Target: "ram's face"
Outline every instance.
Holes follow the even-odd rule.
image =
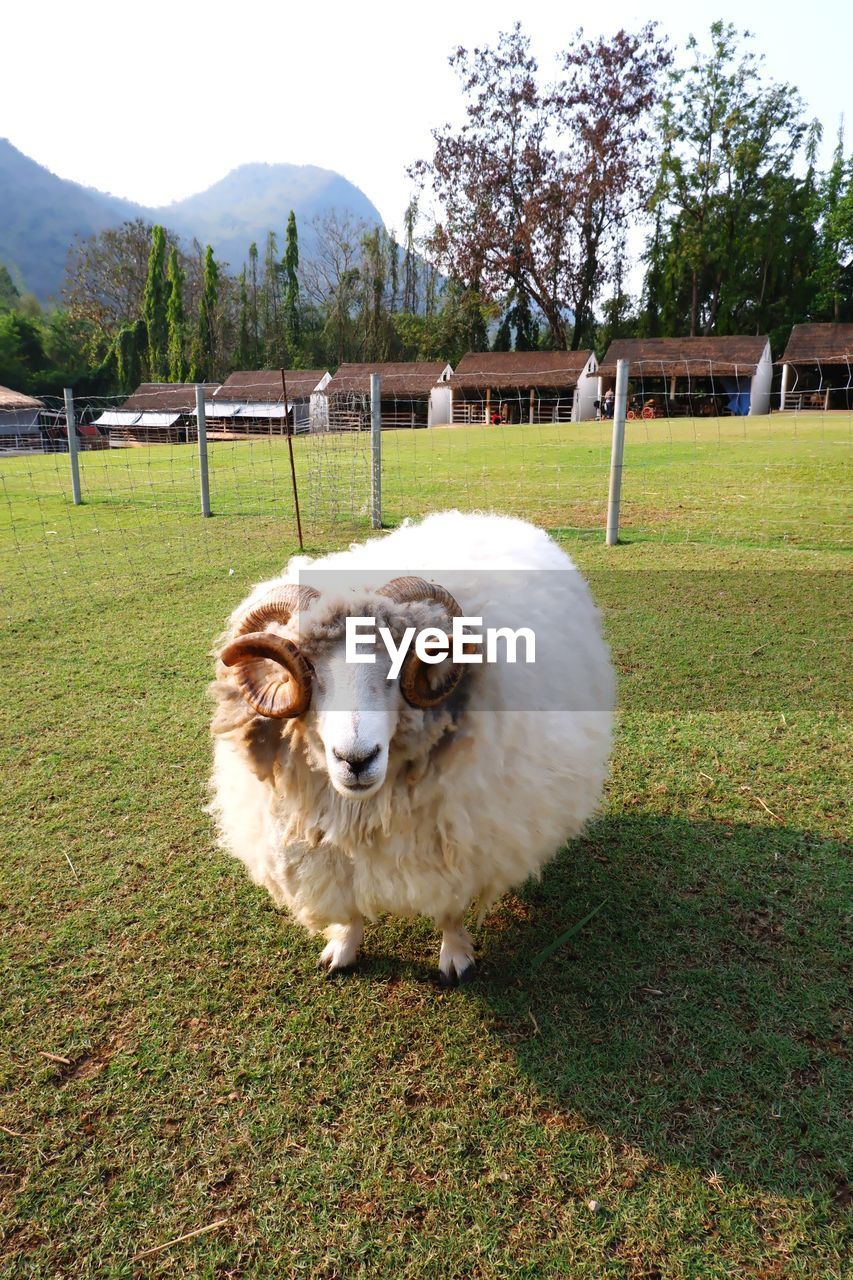
[[[243,696],[257,714],[274,719],[304,717],[322,741],[329,780],[338,793],[352,800],[366,800],[381,788],[386,776],[390,749],[404,703],[426,711],[441,704],[458,685],[465,668],[448,660],[436,666],[421,662],[412,645],[394,678],[388,678],[393,663],[386,647],[377,643],[372,650],[373,663],[347,661],[344,618],[330,626],[327,618],[321,628],[311,624],[319,609],[317,591],[289,584],[275,589],[269,598],[237,617],[234,639],[219,654]],[[457,603],[443,588],[419,578],[395,579],[377,592],[377,609],[394,611],[398,636],[406,630],[407,611],[429,608],[450,620],[462,613]],[[305,627],[295,625],[304,617]]]
[[[380,788],[386,776],[390,745],[397,727],[402,701],[398,682],[389,678],[390,660],[381,645],[376,648],[374,664],[347,663],[344,643],[339,643],[314,665],[314,684],[310,714],[324,747],[326,766],[331,783],[339,794],[349,798],[366,799]]]

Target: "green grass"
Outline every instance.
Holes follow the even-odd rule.
[[[827,1280],[847,1274],[844,1227],[849,1204],[849,1082],[844,1043],[849,974],[844,810],[851,783],[844,642],[850,630],[843,531],[848,417],[715,423],[643,424],[626,448],[624,546],[601,546],[609,448],[602,427],[405,432],[383,438],[386,520],[459,503],[527,514],[554,530],[593,581],[620,673],[620,728],[603,814],[544,874],[495,907],[479,934],[479,976],[471,987],[447,994],[434,981],[437,939],[424,922],[383,921],[370,928],[358,972],[328,983],[313,968],[318,947],[214,848],[203,807],[209,754],[205,695],[211,639],[252,578],[276,570],[295,548],[286,448],[275,442],[212,449],[213,520],[197,518],[193,451],[152,449],[82,457],[85,505],[74,511],[64,490],[66,458],[0,459],[5,614],[0,906],[0,1126],[0,1208],[0,1276],[19,1277],[540,1277],[605,1280]],[[363,440],[296,441],[307,546],[317,552],[365,532],[367,459]],[[137,1252],[224,1219],[219,1229],[133,1263]]]

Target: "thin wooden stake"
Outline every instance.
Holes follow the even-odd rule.
[[[228,1219],[222,1219],[208,1225],[191,1231],[162,1244],[145,1249],[133,1256],[131,1261],[135,1262],[143,1258],[163,1251],[183,1242],[218,1229],[228,1223]]]
[[[285,426],[287,434],[293,493],[294,499],[298,538],[300,551],[304,549],[295,467],[292,438],[293,433],[290,429],[288,418],[288,407],[285,370],[280,368],[285,414]]]
[[[38,1055],[41,1056],[47,1060],[67,1066],[71,1066],[71,1060],[65,1057],[45,1051],[38,1051]]]

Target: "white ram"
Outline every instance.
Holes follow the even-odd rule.
[[[363,937],[363,921],[384,913],[429,916],[442,932],[439,977],[447,985],[473,974],[473,946],[462,920],[474,900],[482,912],[503,893],[540,870],[567,839],[577,835],[599,802],[610,752],[614,681],[598,613],[582,575],[548,535],[525,522],[500,516],[446,512],[320,559],[295,558],[282,577],[258,585],[234,613],[218,646],[211,809],[223,844],[297,921],[328,939],[319,963],[331,971],[352,965]],[[399,644],[407,628],[437,627],[444,636],[457,615],[482,618],[484,627],[530,628],[537,640],[536,663],[495,663],[423,662],[410,647],[397,680],[389,678],[392,658],[378,646],[371,664],[345,660],[346,618],[371,617]]]

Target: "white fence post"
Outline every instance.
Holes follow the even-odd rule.
[[[614,547],[618,542],[625,422],[627,407],[627,395],[629,364],[628,360],[618,360],[617,365],[609,488],[606,530],[606,545]]]
[[[205,404],[204,397],[205,389],[202,384],[196,384],[195,388],[200,485],[201,507],[201,513],[203,517],[211,516],[209,493],[206,423]]]
[[[73,500],[74,505],[81,505],[82,500],[81,495],[78,452],[78,441],[76,429],[76,420],[73,397],[73,390],[69,388],[64,388],[64,397],[67,434],[71,475]]]
[[[382,528],[381,513],[381,376],[373,372],[370,377],[371,417],[371,517],[373,529]]]

